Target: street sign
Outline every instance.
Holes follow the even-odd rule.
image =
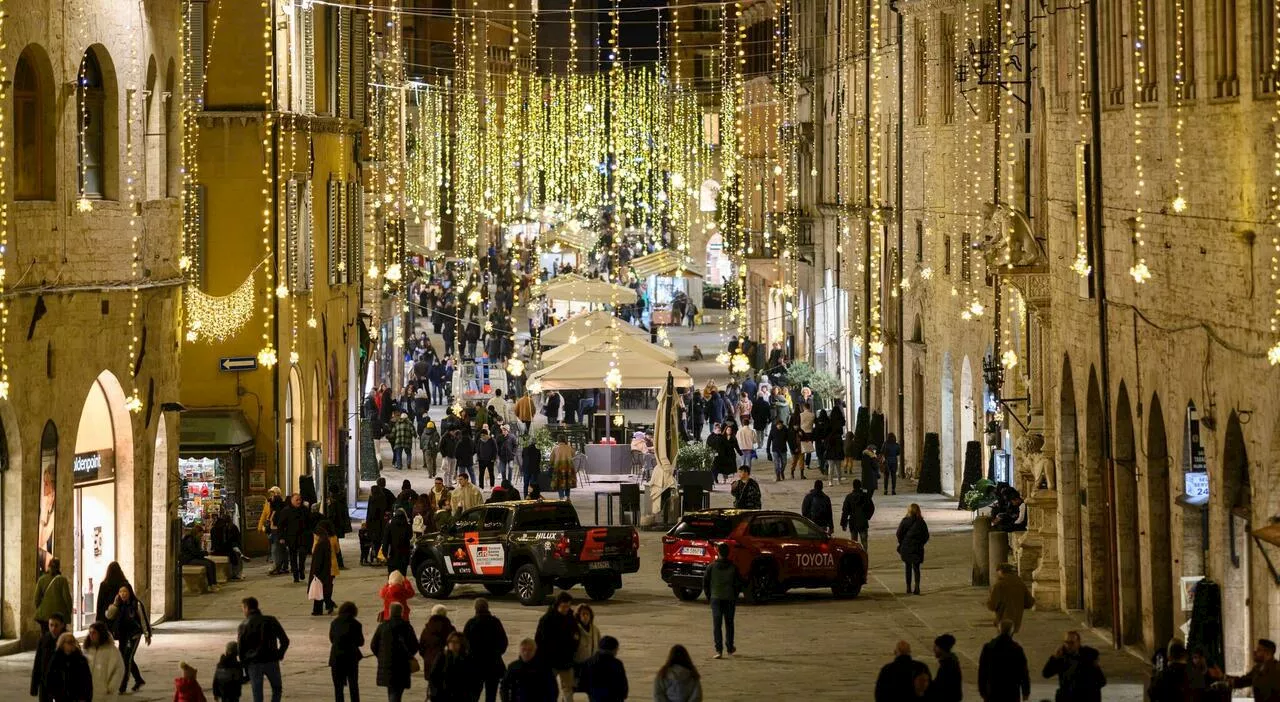
[[[226,372],[240,372],[256,370],[258,364],[256,357],[224,357],[219,360],[219,370]]]

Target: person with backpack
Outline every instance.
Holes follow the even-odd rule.
[[[441,437],[434,422],[428,418],[419,436],[419,443],[425,469],[429,472],[433,479],[437,473],[441,448]]]

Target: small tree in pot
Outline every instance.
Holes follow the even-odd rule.
[[[922,465],[917,485],[917,492],[924,494],[937,494],[942,493],[940,458],[940,439],[938,433],[926,433],[924,441]]]

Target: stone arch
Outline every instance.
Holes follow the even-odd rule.
[[[1064,355],[1060,379],[1057,473],[1056,487],[1059,497],[1060,543],[1064,577],[1063,594],[1063,605],[1067,610],[1084,609],[1085,571],[1081,507],[1084,495],[1079,466],[1080,454],[1074,381],[1069,356]]]
[[[301,474],[304,463],[303,440],[304,431],[303,396],[303,385],[296,367],[290,367],[289,380],[286,387],[284,429],[284,441],[281,450],[283,454],[283,469],[281,479],[285,492],[291,494],[298,490],[298,478]]]
[[[56,143],[58,131],[53,69],[47,51],[38,44],[30,44],[21,52],[15,67],[13,83],[13,147],[14,195],[16,200],[51,200],[55,198],[57,172]]]
[[[1118,389],[1114,419],[1113,453],[1115,496],[1116,543],[1119,572],[1121,616],[1120,629],[1122,641],[1127,644],[1142,643],[1143,627],[1142,618],[1143,572],[1141,567],[1137,462],[1137,446],[1131,405],[1126,384],[1122,381]]]
[[[1085,507],[1085,525],[1082,544],[1085,556],[1085,571],[1088,576],[1085,582],[1085,603],[1090,626],[1108,627],[1112,625],[1111,597],[1112,585],[1109,555],[1110,524],[1106,488],[1106,452],[1101,444],[1104,431],[1103,406],[1096,368],[1091,365],[1089,373],[1086,400],[1085,427],[1084,483],[1082,493],[1082,503]]]
[[[1153,392],[1147,417],[1146,468],[1144,476],[1146,489],[1144,530],[1147,535],[1147,551],[1145,561],[1150,566],[1143,569],[1143,587],[1150,597],[1152,616],[1145,624],[1150,629],[1145,632],[1147,647],[1153,649],[1166,645],[1175,631],[1173,603],[1173,577],[1171,503],[1169,456],[1165,422],[1159,395]]]
[[[914,314],[912,325],[912,334],[910,338],[910,342],[921,344],[925,343],[923,327],[920,314],[918,312]]]
[[[967,354],[962,358],[960,380],[960,409],[958,432],[959,444],[956,455],[960,457],[962,461],[967,452],[967,444],[975,439],[975,429],[979,410],[974,399],[975,391],[972,365]],[[982,473],[985,477],[985,466]],[[962,465],[960,473],[964,471]]]
[[[940,457],[942,481],[942,489],[944,494],[954,495],[957,489],[956,485],[955,414],[955,395],[950,351],[944,351],[941,364],[940,414],[939,435],[941,451]]]
[[[167,613],[167,598],[170,569],[169,546],[170,521],[176,514],[171,515],[170,498],[170,463],[172,454],[170,450],[167,423],[167,417],[161,412],[157,424],[152,466],[151,509],[150,529],[151,533],[149,579],[149,609],[155,619]]]
[[[0,405],[0,542],[28,542],[23,534],[24,518],[29,519],[31,514],[22,493],[25,483],[23,469],[23,452],[17,417],[10,403],[4,400]],[[28,552],[21,548],[5,548],[0,554],[0,638],[18,638],[23,623],[22,610],[22,584],[31,578],[22,572],[24,566],[31,562]]]
[[[1217,507],[1224,512],[1225,542],[1224,557],[1216,561],[1225,565],[1222,584],[1224,651],[1226,670],[1249,668],[1253,636],[1253,623],[1250,610],[1254,588],[1251,576],[1252,544],[1248,535],[1251,527],[1252,503],[1252,490],[1247,447],[1238,413],[1233,410],[1229,416],[1223,437],[1222,462],[1222,494],[1216,497]],[[1215,545],[1224,542],[1214,538]]]

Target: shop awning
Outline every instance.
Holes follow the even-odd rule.
[[[686,267],[683,255],[671,250],[663,250],[632,260],[630,264],[632,270],[639,280],[644,280],[653,275],[674,277],[678,276],[691,276],[702,277],[701,274]]]
[[[180,451],[189,451],[205,449],[229,449],[253,443],[255,439],[253,431],[240,410],[194,410],[183,413],[180,424]]]
[[[600,233],[596,230],[566,226],[560,226],[545,235],[545,248],[550,249],[555,243],[559,243],[562,247],[566,246],[584,253],[594,248],[600,237]]]
[[[540,343],[545,346],[557,346],[570,343],[571,339],[576,341],[600,330],[612,328],[642,338],[647,342],[649,334],[605,311],[593,311],[570,318],[559,324],[544,330],[539,336]]]

